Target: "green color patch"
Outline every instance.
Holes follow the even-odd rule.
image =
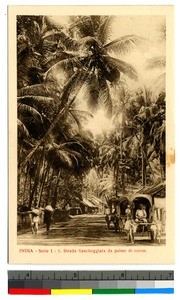
[[[135,289],[93,289],[92,292],[92,294],[135,294]]]

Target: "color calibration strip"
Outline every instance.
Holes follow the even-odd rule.
[[[8,271],[8,290],[9,294],[24,295],[75,295],[110,294],[174,294],[174,271],[168,271],[120,271],[114,270],[116,271]]]
[[[103,294],[173,294],[174,292],[174,288],[149,288],[129,289],[51,289],[53,290],[47,289],[20,289],[16,288],[18,289],[9,289],[9,294],[24,295],[82,295]]]

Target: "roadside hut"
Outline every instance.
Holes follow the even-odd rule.
[[[103,200],[99,198],[94,196],[93,194],[92,196],[91,196],[87,198],[93,205],[97,207],[96,211],[100,213],[103,213],[105,209],[105,207],[107,204],[107,203],[103,201]]]
[[[98,210],[98,206],[93,204],[89,199],[87,199],[83,198],[81,202],[79,204],[83,213],[92,213],[90,214],[97,212]]]

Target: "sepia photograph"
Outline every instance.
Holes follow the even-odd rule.
[[[172,77],[173,68],[171,59],[172,49],[167,51],[168,45],[173,44],[172,29],[169,24],[172,17],[172,7],[160,8],[141,7],[134,9],[132,7],[100,8],[87,11],[83,9],[61,10],[59,14],[48,10],[29,10],[13,11],[13,58],[14,67],[10,75],[13,79],[17,101],[10,92],[10,115],[13,119],[10,129],[10,174],[10,214],[10,253],[13,253],[13,245],[23,252],[37,252],[32,247],[63,249],[67,247],[82,249],[101,249],[108,247],[121,247],[121,249],[147,249],[140,252],[158,249],[159,254],[173,244],[167,241],[173,222],[173,181],[173,173],[168,172],[174,164],[173,129],[173,98],[169,100],[169,95],[173,95],[173,86],[167,78]],[[116,262],[123,263],[124,257],[118,258]],[[172,100],[170,111],[168,102]]]

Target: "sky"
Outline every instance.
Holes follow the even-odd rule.
[[[126,16],[122,15],[124,16],[114,16],[114,22],[113,20],[111,35],[110,40],[114,39],[120,36],[130,34],[136,34],[142,36],[151,40],[155,40],[159,37],[158,36],[157,30],[159,26],[165,22],[165,17],[161,15],[159,16],[148,15],[144,16]],[[68,26],[68,16],[49,16],[50,19],[58,25],[63,26]]]

